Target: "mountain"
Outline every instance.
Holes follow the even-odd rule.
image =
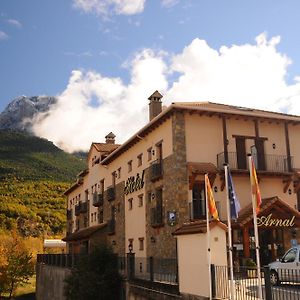
[[[23,132],[10,130],[0,130],[0,230],[10,231],[15,227],[22,236],[39,236],[59,234],[61,235],[65,227],[66,218],[65,213],[66,201],[63,193],[70,185],[80,171],[85,168],[85,159],[66,153],[47,140],[36,137]]]
[[[46,112],[50,109],[52,105],[56,104],[57,98],[53,97],[43,96],[34,96],[32,97],[20,96],[11,101],[2,113],[0,113],[0,129],[6,129],[23,130],[31,133],[31,121],[38,113],[42,112]]]

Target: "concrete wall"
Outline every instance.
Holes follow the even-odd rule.
[[[70,270],[66,268],[57,267],[53,266],[49,266],[42,264],[37,264],[36,267],[36,300],[63,300],[66,298],[63,296],[64,290],[64,281],[66,277],[70,274]]]
[[[181,293],[201,296],[205,297],[209,297],[209,276],[208,267],[206,234],[200,233],[198,234],[194,234],[180,235],[177,237],[178,255],[179,288]],[[210,230],[211,263],[220,266],[227,266],[226,245],[226,233],[221,227],[216,226]]]

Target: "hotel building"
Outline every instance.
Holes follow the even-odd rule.
[[[118,255],[123,256],[131,249],[137,257],[149,257],[176,258],[176,240],[173,233],[184,224],[205,219],[205,201],[204,174],[208,172],[221,220],[226,224],[226,197],[224,171],[224,163],[229,164],[238,199],[242,205],[238,220],[233,223],[233,241],[236,259],[243,263],[243,258],[253,256],[255,251],[251,199],[251,192],[247,156],[250,152],[255,160],[261,194],[263,199],[262,207],[258,216],[259,220],[260,251],[263,264],[273,260],[278,257],[293,244],[300,240],[300,212],[300,117],[296,116],[208,102],[194,103],[174,103],[162,111],[162,95],[156,91],[149,98],[149,122],[121,146],[116,144],[114,133],[107,134],[105,143],[92,143],[87,157],[87,169],[80,173],[76,182],[64,193],[67,197],[67,234],[65,238],[70,253],[88,252],[97,245],[103,243],[110,245]]]

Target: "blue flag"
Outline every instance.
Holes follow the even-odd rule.
[[[240,203],[236,195],[231,175],[229,169],[228,170],[228,192],[230,204],[230,207],[231,219],[235,219],[235,221],[238,217],[238,214],[240,210]]]

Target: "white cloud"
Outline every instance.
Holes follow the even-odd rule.
[[[291,60],[285,55],[279,52],[276,47],[280,41],[279,37],[267,39],[266,34],[260,34],[253,44],[223,46],[217,50],[210,47],[204,40],[196,39],[184,48],[181,53],[173,55],[148,49],[141,51],[126,65],[130,72],[131,78],[130,83],[126,84],[119,78],[106,77],[94,71],[73,71],[67,87],[59,97],[58,105],[46,116],[40,115],[34,127],[36,133],[53,141],[59,146],[69,151],[78,150],[86,150],[92,141],[103,141],[106,134],[112,130],[117,136],[117,142],[122,142],[147,122],[148,106],[147,97],[156,89],[164,94],[164,104],[169,104],[176,101],[208,101],[234,105],[286,112],[300,115],[300,73],[293,83],[287,83],[286,77]],[[95,108],[95,100],[99,106]]]
[[[3,40],[8,39],[9,36],[4,32],[0,30],[0,41]]]
[[[101,16],[108,16],[112,14],[123,15],[132,15],[140,13],[144,10],[145,0],[72,0],[75,7],[82,10],[87,13],[94,13]]]
[[[22,26],[21,22],[15,19],[8,19],[7,21],[9,24],[18,28],[22,28]]]
[[[48,115],[40,114],[34,122],[34,132],[39,136],[46,137],[60,147],[68,151],[84,150],[88,149],[92,141],[103,141],[106,134],[112,131],[117,134],[118,142],[123,141],[146,122],[147,109],[148,103],[147,98],[156,88],[164,92],[167,88],[167,82],[164,75],[166,68],[161,55],[149,50],[145,50],[140,53],[128,64],[131,71],[131,82],[126,86],[120,78],[109,78],[93,71],[84,72],[77,70],[73,71],[67,87],[64,92],[60,95],[58,103]],[[92,105],[92,100],[97,102],[98,106]]]
[[[174,6],[179,3],[179,0],[163,0],[161,1],[163,6],[168,7],[168,8]]]

